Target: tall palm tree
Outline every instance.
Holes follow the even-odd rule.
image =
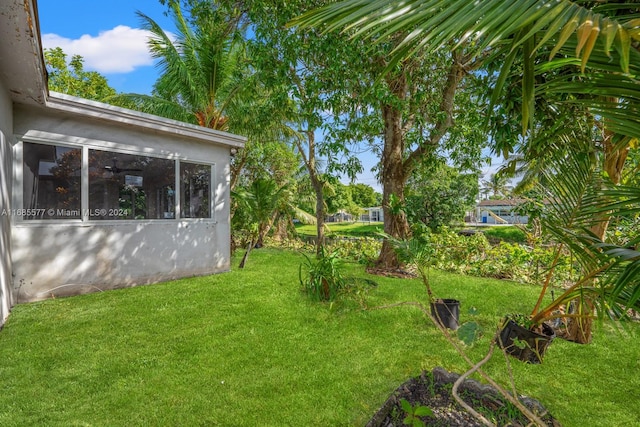
[[[108,101],[133,109],[218,130],[236,133],[247,137],[245,148],[234,157],[231,167],[231,190],[235,187],[239,174],[247,159],[247,154],[253,145],[265,140],[278,140],[291,137],[294,133],[286,124],[286,111],[273,103],[270,96],[271,91],[250,66],[251,62],[246,46],[246,27],[242,12],[237,9],[227,10],[216,4],[203,4],[188,15],[183,14],[179,0],[169,0],[168,9],[176,30],[175,34],[164,31],[156,21],[142,12],[138,12],[143,28],[149,31],[148,47],[160,70],[160,76],[155,85],[152,95],[124,94],[113,97]]]
[[[483,187],[495,197],[507,197],[509,193],[510,189],[508,184],[509,182],[509,177],[504,174],[500,173],[492,173],[487,180],[483,180],[481,183]]]
[[[149,32],[148,47],[153,58],[157,60],[160,76],[154,86],[153,95],[127,94],[119,96],[115,100],[137,110],[200,125],[212,129],[227,131],[235,127],[233,122],[236,115],[230,112],[238,101],[241,90],[249,77],[241,28],[234,17],[223,17],[214,10],[196,17],[188,17],[184,15],[178,0],[170,0],[167,5],[176,30],[175,34],[166,32],[154,19],[141,12],[136,12],[142,22],[142,28]]]

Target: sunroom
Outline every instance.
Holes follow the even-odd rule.
[[[244,146],[245,139],[239,136],[48,91],[45,65],[41,47],[36,4],[35,0],[10,0],[0,2],[0,179],[0,327],[6,318],[12,305],[17,303],[228,271],[230,267],[230,206],[229,174],[232,153]]]
[[[14,105],[14,167],[11,244],[15,299],[19,302],[160,281],[181,277],[221,272],[229,269],[229,198],[228,179],[231,150],[242,146],[243,138],[78,98],[52,93],[43,108]]]

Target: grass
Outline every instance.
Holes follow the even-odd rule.
[[[497,227],[483,227],[479,228],[490,240],[497,241],[503,241],[513,243],[526,243],[526,238],[525,234],[522,230],[517,227],[513,226],[499,226]]]
[[[46,425],[51,426],[126,426],[171,425],[274,426],[363,426],[400,382],[438,365],[461,373],[467,366],[417,308],[408,306],[364,311],[354,297],[331,304],[312,303],[300,292],[296,269],[304,257],[296,253],[262,248],[253,252],[246,268],[223,274],[16,306],[0,336],[0,426]],[[636,404],[640,391],[637,325],[630,325],[629,332],[621,334],[606,323],[597,325],[594,344],[582,346],[557,340],[550,348],[542,365],[527,365],[511,360],[519,392],[540,399],[565,426],[640,425]],[[538,289],[529,286],[433,272],[432,279],[437,296],[459,298],[462,302],[462,322],[471,318],[467,311],[473,305],[486,332],[481,340],[468,350],[473,360],[480,360],[487,350],[489,338],[503,313],[529,310]],[[374,278],[380,284],[367,292],[366,303],[373,307],[404,301],[425,301],[423,286],[416,280]],[[485,369],[503,382],[507,379],[504,357],[498,352]],[[363,275],[362,266],[348,264],[348,273]]]
[[[325,232],[330,236],[373,237],[377,237],[377,234],[383,232],[383,222],[337,222],[335,223],[325,223],[326,227],[327,227]],[[310,225],[298,224],[296,227],[298,234],[306,236],[316,236],[316,225]]]

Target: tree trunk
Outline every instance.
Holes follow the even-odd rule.
[[[311,177],[312,184],[316,194],[316,229],[317,233],[316,246],[316,256],[320,258],[323,252],[325,241],[325,232],[324,227],[325,223],[324,218],[325,214],[324,207],[323,186],[322,183],[315,173]]]
[[[324,226],[324,218],[325,214],[324,207],[323,183],[317,172],[316,167],[315,138],[315,129],[310,129],[305,132],[307,137],[307,151],[300,140],[295,140],[298,150],[302,157],[308,172],[316,197],[316,207],[315,211],[317,231],[316,246],[316,254],[318,258],[322,255],[325,241]]]
[[[594,309],[592,300],[577,298],[571,302],[573,308],[576,314],[582,314],[585,316],[570,317],[567,322],[567,339],[574,342],[586,344],[592,342],[592,326],[593,320],[591,315]],[[619,185],[621,181],[622,177],[623,168],[629,152],[629,146],[621,146],[614,143],[614,134],[604,128],[603,146],[604,158],[604,163],[603,167],[614,185]],[[597,219],[591,230],[603,243],[606,238],[606,234],[611,217],[608,213]]]
[[[278,242],[286,241],[289,236],[289,228],[288,230],[290,220],[288,216],[287,217],[283,216],[279,216],[276,222],[273,235],[273,239]]]
[[[384,148],[382,158],[382,174],[383,197],[382,205],[384,217],[384,232],[397,239],[404,239],[409,236],[410,231],[406,216],[402,208],[404,204],[404,188],[406,180],[403,155],[404,147],[404,136],[402,130],[402,112],[388,105],[382,105],[382,113],[385,127],[384,142]],[[379,268],[388,269],[396,269],[400,267],[400,263],[396,254],[390,243],[385,239],[376,264]]]
[[[397,239],[404,239],[410,236],[410,230],[404,210],[404,185],[418,162],[420,162],[429,151],[435,149],[453,124],[453,111],[455,94],[465,71],[461,64],[462,54],[456,50],[452,55],[452,60],[447,75],[446,83],[440,88],[441,98],[439,110],[442,115],[433,121],[434,127],[431,131],[428,139],[422,143],[405,157],[405,141],[403,117],[402,109],[389,103],[383,104],[381,108],[384,125],[384,143],[381,174],[383,193],[384,228],[385,233]],[[408,96],[409,88],[406,68],[386,77],[386,84],[397,99],[398,103],[402,104]],[[378,267],[386,269],[396,269],[400,267],[399,261],[391,245],[385,240],[380,254],[376,263]]]
[[[244,255],[240,263],[238,268],[243,269],[245,266],[249,255],[251,251],[251,250],[255,244],[253,239],[251,239],[248,245]]]

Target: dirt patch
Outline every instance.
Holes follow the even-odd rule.
[[[402,426],[407,414],[401,407],[400,401],[405,398],[414,408],[419,405],[428,407],[433,411],[433,415],[420,418],[426,426],[447,427],[480,427],[484,425],[475,418],[456,402],[451,393],[453,384],[460,376],[456,374],[448,372],[442,368],[436,368],[430,373],[423,372],[420,377],[412,378],[400,386],[388,399],[367,425],[367,427],[391,427]],[[466,379],[459,388],[459,393],[464,401],[496,425],[503,426],[507,425],[516,427],[529,425],[528,420],[509,402],[505,402],[504,398],[491,386],[482,384],[474,380]],[[521,396],[520,400],[529,409],[537,415],[550,427],[560,427],[559,422],[553,418],[537,400]]]
[[[409,279],[417,278],[417,274],[414,272],[402,269],[390,269],[384,268],[370,267],[366,269],[366,272],[370,274],[379,276],[396,278]]]

